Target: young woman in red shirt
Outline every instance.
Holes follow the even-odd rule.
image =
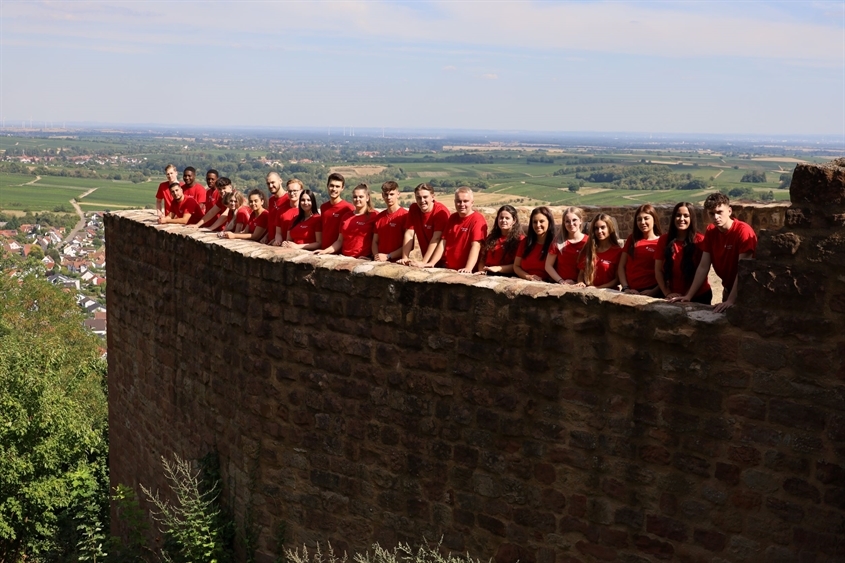
[[[223,200],[228,210],[228,218],[224,230],[229,232],[238,233],[244,232],[247,228],[250,214],[250,210],[246,203],[246,199],[242,192],[235,191],[227,195],[224,193]],[[222,232],[217,235],[222,238],[223,234]]]
[[[488,274],[497,275],[508,275],[513,274],[515,257],[520,243],[525,238],[516,209],[510,205],[503,205],[498,211],[492,229],[482,247],[482,254],[478,273],[484,275]]]
[[[577,207],[570,207],[564,210],[562,218],[562,224],[546,258],[545,269],[552,281],[560,284],[571,285],[577,283],[578,277],[578,258],[581,251],[590,238],[582,232],[584,216],[583,210]]]
[[[547,281],[549,276],[545,269],[546,259],[555,235],[554,230],[554,217],[547,207],[543,206],[534,209],[530,216],[528,233],[525,239],[521,242],[517,252],[514,264],[514,272],[521,278],[532,281]]]
[[[576,286],[581,287],[611,288],[615,289],[618,285],[618,266],[622,251],[618,238],[614,219],[609,215],[602,213],[594,218],[590,225],[589,232],[589,239],[582,250],[579,257],[579,277]]]
[[[642,204],[635,212],[635,224],[633,232],[626,241],[620,259],[617,274],[624,293],[639,294],[654,297],[663,297],[655,276],[655,264],[657,244],[662,231],[657,213],[651,204]]]
[[[304,250],[320,250],[322,238],[322,221],[319,211],[319,201],[316,195],[310,190],[305,189],[300,195],[298,205],[299,212],[287,233],[287,239],[281,246],[285,248],[294,248]]]
[[[247,202],[252,211],[245,230],[238,233],[225,231],[219,234],[222,238],[251,240],[256,241],[261,241],[266,236],[269,213],[264,207],[265,201],[264,193],[261,190],[255,189],[249,193]]]
[[[671,222],[668,232],[660,237],[656,248],[655,275],[658,285],[667,299],[679,298],[685,295],[690,288],[695,277],[695,273],[702,258],[702,244],[705,236],[698,231],[696,210],[690,202],[679,202],[673,209]],[[705,280],[698,292],[691,301],[708,305],[712,302],[713,293],[708,282]]]

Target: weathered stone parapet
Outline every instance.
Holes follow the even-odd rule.
[[[643,297],[502,278],[473,276],[281,250],[180,227],[156,225],[150,211],[107,214],[109,341],[110,461],[111,482],[165,489],[159,458],[174,453],[193,460],[215,449],[219,452],[226,498],[239,520],[257,523],[259,562],[271,562],[280,551],[276,529],[287,523],[286,546],[328,541],[341,550],[443,537],[444,547],[502,563],[670,560],[707,561],[841,560],[845,553],[845,333],[839,316],[842,248],[825,241],[837,231],[782,229],[761,245],[763,269],[752,267],[741,278],[741,302],[727,317],[697,305],[673,305]],[[825,280],[819,292],[800,277],[809,266]]]

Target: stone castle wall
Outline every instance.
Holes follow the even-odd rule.
[[[793,179],[793,206],[784,210],[781,230],[762,232],[758,260],[741,264],[740,305],[721,316],[699,305],[673,305],[643,297],[502,278],[487,278],[272,249],[247,242],[225,241],[181,227],[155,225],[149,212],[129,211],[107,215],[109,334],[110,463],[112,483],[166,489],[159,458],[175,453],[191,460],[219,452],[227,501],[240,523],[252,521],[258,534],[257,561],[271,562],[279,551],[277,525],[286,523],[286,547],[329,540],[340,550],[441,538],[445,547],[500,562],[649,561],[842,561],[845,549],[845,168],[798,166]]]

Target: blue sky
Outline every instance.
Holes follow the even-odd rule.
[[[739,134],[819,134],[845,137],[845,2],[607,2],[455,1],[451,2],[191,1],[3,1],[0,18],[0,113],[8,125],[32,118],[36,122],[87,122],[215,126],[444,128]]]

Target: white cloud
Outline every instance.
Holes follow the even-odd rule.
[[[489,73],[481,75],[482,78],[490,80],[496,80],[499,78],[497,74],[493,73]]]
[[[454,66],[452,65],[448,65],[443,67],[442,66],[442,70],[447,71],[454,71],[458,69]]]

